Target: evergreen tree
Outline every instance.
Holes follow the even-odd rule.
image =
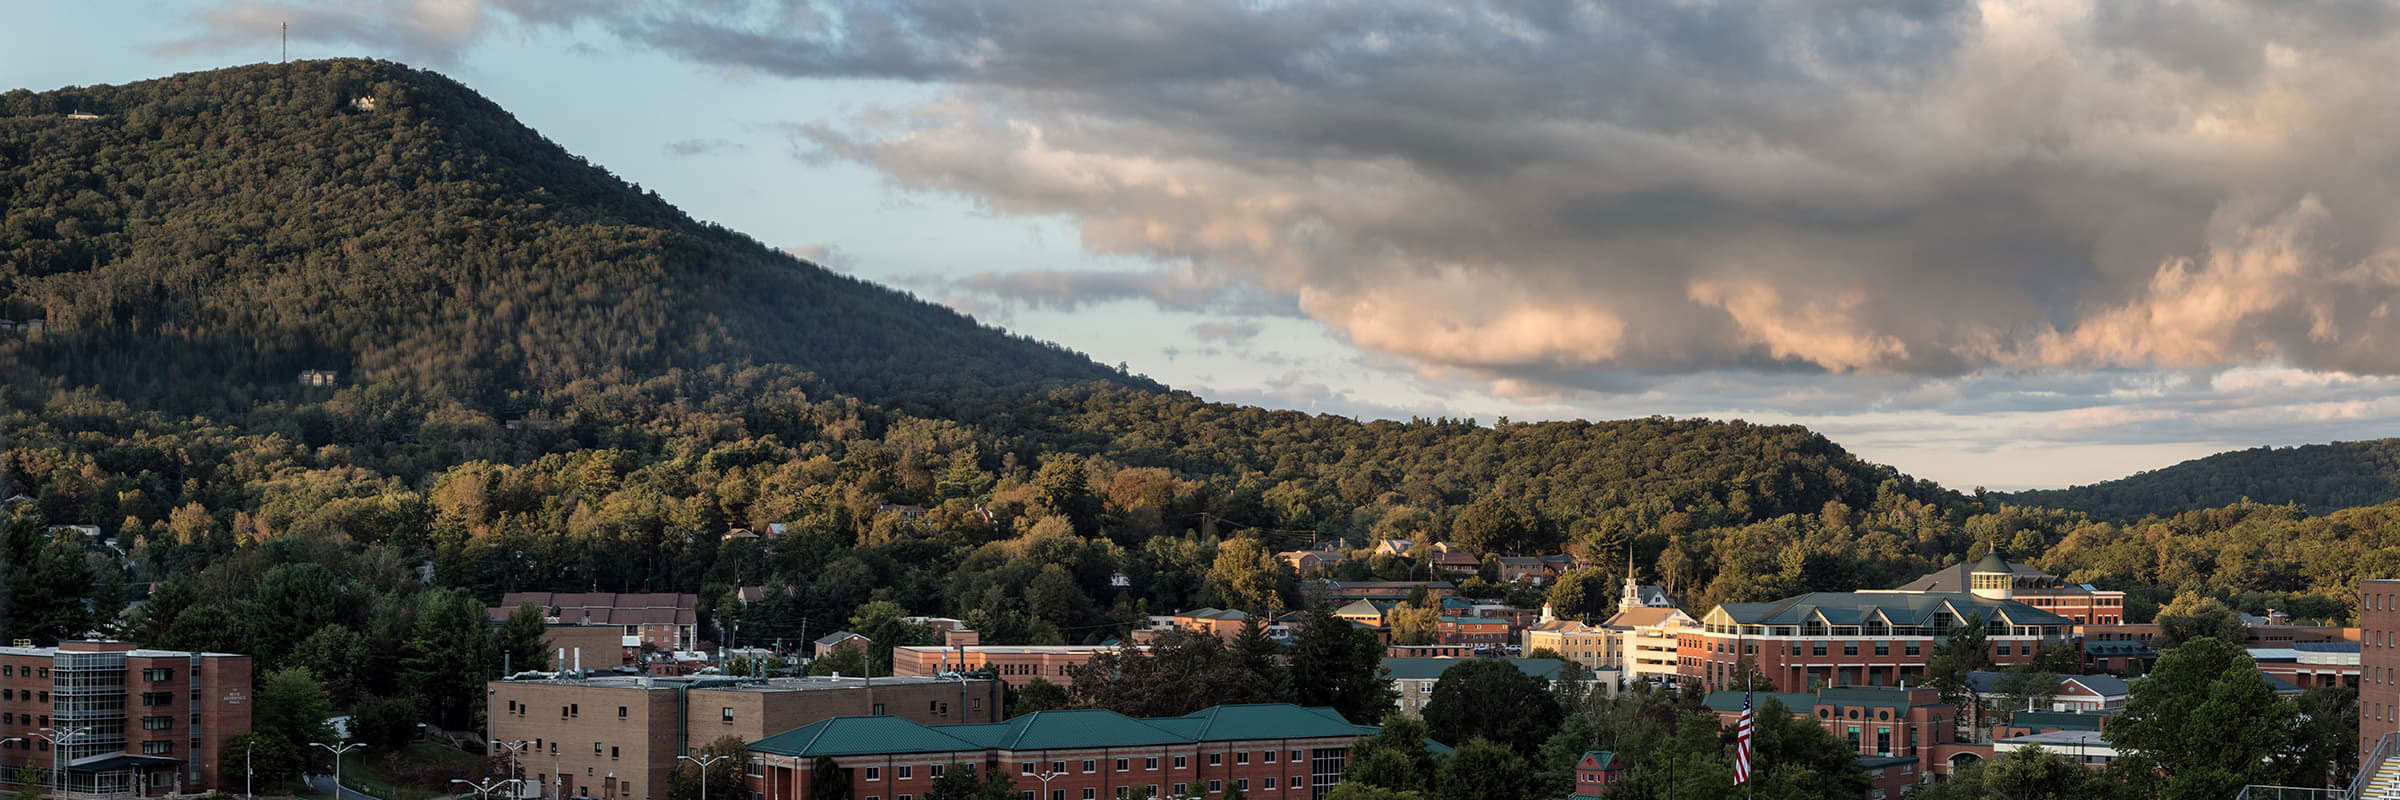
[[[1363,723],[1381,718],[1393,708],[1397,696],[1381,663],[1382,649],[1373,633],[1360,629],[1320,607],[1307,612],[1298,632],[1289,665],[1295,701],[1304,706],[1329,706],[1351,721]]]
[[[418,595],[416,622],[404,646],[401,670],[403,686],[426,703],[429,718],[445,727],[463,729],[473,726],[479,710],[483,684],[498,668],[486,627],[484,607],[467,594],[434,588]]]
[[[2152,671],[2134,683],[2124,711],[2102,733],[2112,747],[2152,760],[2167,776],[2164,796],[2172,800],[2228,797],[2245,784],[2292,784],[2298,709],[2292,701],[2277,697],[2245,649],[2213,638],[2193,638],[2163,654]],[[2322,783],[2324,770],[2321,765],[2310,765],[2303,779]]]
[[[1523,756],[1534,753],[1556,730],[1563,712],[1544,680],[1527,675],[1507,660],[1470,659],[1444,669],[1422,713],[1431,737],[1440,741],[1451,742],[1481,739],[1504,745]]]
[[[545,610],[527,602],[512,610],[505,623],[496,633],[498,638],[497,649],[504,657],[503,664],[506,669],[521,671],[545,669],[550,659],[545,643],[546,630]]]

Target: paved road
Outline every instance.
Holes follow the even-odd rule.
[[[307,778],[309,786],[319,791],[332,792],[334,787],[333,777],[326,775],[312,775]],[[338,800],[379,800],[381,799],[351,789],[347,787],[342,787],[338,795]]]

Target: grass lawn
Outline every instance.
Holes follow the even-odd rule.
[[[388,800],[420,800],[454,793],[446,781],[439,785],[403,785],[394,776],[388,753],[364,749],[344,755],[341,779],[348,788]],[[470,771],[479,766],[483,759],[478,755],[466,753],[456,748],[430,742],[413,742],[400,752],[400,759],[404,764],[451,767]]]

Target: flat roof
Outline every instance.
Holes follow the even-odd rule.
[[[962,650],[967,653],[1002,654],[1083,654],[1121,649],[1121,645],[1104,644],[1100,645],[972,645],[961,647],[948,647],[937,645],[895,646],[894,650],[906,650],[914,652],[956,652]]]

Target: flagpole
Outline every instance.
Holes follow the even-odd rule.
[[[1752,671],[1744,671],[1745,683],[1745,708],[1747,712],[1751,707],[1751,696],[1753,689]],[[1754,780],[1746,779],[1743,784],[1745,791],[1745,800],[1754,800]],[[1755,778],[1754,774],[1745,778]],[[1756,769],[1753,764],[1750,769]]]

